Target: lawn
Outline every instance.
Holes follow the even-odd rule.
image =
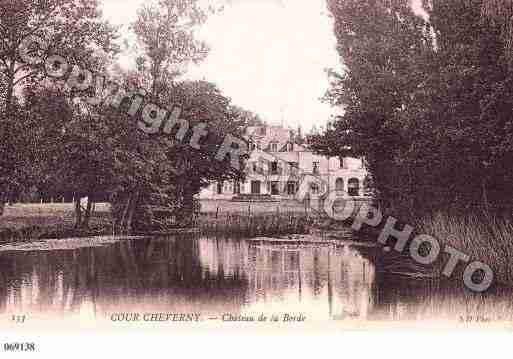
[[[74,211],[73,204],[69,203],[57,204],[17,204],[5,206],[4,214],[0,219],[0,228],[6,228],[17,229],[29,226],[72,226],[74,222]],[[109,216],[109,204],[100,203],[95,205],[95,213],[93,217],[93,221],[100,218],[104,220]]]
[[[6,205],[4,214],[0,219],[0,228],[4,228],[19,229],[19,228],[33,225],[40,226],[62,225],[69,226],[73,225],[74,219],[74,211],[73,204],[69,203],[47,204],[22,204]],[[296,214],[305,213],[305,205],[295,201],[269,202],[234,202],[226,200],[201,200],[201,213],[209,216],[213,216],[217,213],[219,218],[228,214],[247,214],[251,213],[251,215],[277,213],[281,214],[292,213]],[[96,203],[94,214],[92,218],[93,222],[99,219],[105,220],[109,218],[109,204],[105,203]],[[307,210],[311,213],[311,208]]]

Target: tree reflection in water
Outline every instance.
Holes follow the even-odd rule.
[[[296,310],[306,315],[323,317],[349,312],[365,316],[372,302],[371,287],[374,280],[372,263],[347,247],[279,246],[255,245],[248,241],[184,237],[122,241],[112,245],[68,250],[28,251],[2,252],[0,256],[1,275],[0,306],[2,313],[25,311],[64,315],[90,309],[95,315],[116,311],[192,311],[215,315],[224,313],[263,312],[275,311],[282,313]]]
[[[130,311],[200,312],[205,316],[219,316],[224,313],[247,314],[301,313],[311,320],[333,319],[340,320],[388,320],[457,319],[462,315],[476,315],[482,312],[498,312],[503,318],[513,312],[507,296],[494,295],[472,296],[422,285],[420,290],[407,283],[378,276],[372,254],[346,246],[322,245],[267,245],[249,241],[215,238],[171,237],[173,238],[128,240],[104,246],[64,250],[0,252],[0,313],[41,313],[60,316],[86,312],[93,316],[104,316],[108,313]],[[490,310],[498,304],[500,311]]]

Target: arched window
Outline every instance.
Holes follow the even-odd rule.
[[[351,196],[359,196],[360,188],[360,183],[358,179],[356,178],[350,178],[348,182],[348,194]]]

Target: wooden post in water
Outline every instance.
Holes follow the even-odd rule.
[[[219,211],[219,207],[218,205],[216,209],[215,224],[215,231],[217,235],[218,225],[218,217]]]

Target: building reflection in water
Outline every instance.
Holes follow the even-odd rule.
[[[111,312],[136,311],[199,312],[205,315],[219,315],[225,313],[302,313],[310,319],[341,318],[366,318],[374,303],[372,291],[375,280],[374,265],[356,250],[347,247],[262,245],[247,241],[220,239],[169,238],[161,240],[122,241],[113,245],[62,250],[0,252],[0,313],[5,314],[24,312],[68,316],[74,314],[96,316]]]
[[[333,318],[366,318],[373,305],[372,291],[375,279],[375,269],[373,263],[364,257],[356,250],[349,247],[297,245],[269,245],[217,240],[215,241],[201,241],[199,245],[201,262],[206,271],[217,276],[229,276],[242,273],[248,282],[243,313],[278,313],[295,311],[318,319]]]
[[[513,320],[513,305],[511,301],[512,290],[501,289],[480,295],[419,281],[406,281],[381,275],[377,278],[374,262],[368,253],[345,246],[304,245],[300,246],[270,245],[255,242],[226,239],[165,238],[118,242],[110,245],[69,249],[29,251],[0,252],[0,315],[23,313],[35,316],[65,317],[94,320],[114,312],[200,312],[205,317],[218,317],[225,313],[248,315],[261,314],[303,314],[310,320],[336,319],[343,320],[359,319],[376,320],[458,320],[462,317],[480,317],[492,320]]]

